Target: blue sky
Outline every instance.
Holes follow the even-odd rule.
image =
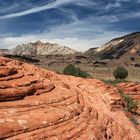
[[[45,42],[51,42],[58,43],[62,45],[66,45],[72,48],[80,51],[84,51],[88,49],[88,48],[97,47],[116,37],[124,35],[131,32],[140,31],[140,0],[0,0],[0,48],[11,48],[17,45],[30,42],[34,42],[38,40]]]

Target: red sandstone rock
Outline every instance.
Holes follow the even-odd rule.
[[[136,129],[132,123],[127,117],[122,109],[122,100],[118,93],[117,88],[109,86],[98,80],[94,79],[85,79],[55,74],[54,72],[49,71],[40,69],[32,65],[27,64],[17,61],[9,59],[2,57],[0,57],[0,79],[0,139],[15,140],[27,140],[25,139],[33,140],[44,140],[48,139],[52,140],[56,139],[61,140],[73,139],[84,140],[110,140],[108,139],[117,140],[140,140],[140,131]],[[119,86],[126,90],[130,87],[131,91],[139,93],[140,91],[139,85],[132,84],[128,86],[128,84],[123,84]],[[14,72],[9,72],[14,70]]]
[[[140,113],[140,84],[132,83],[122,83],[117,86],[119,89],[120,89],[126,94],[133,98],[137,103],[138,109],[136,111],[139,115]]]

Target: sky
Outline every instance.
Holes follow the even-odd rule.
[[[45,42],[57,43],[61,45],[65,45],[73,49],[80,51],[85,51],[91,48],[100,46],[114,38],[128,34],[128,33],[140,31],[140,0],[0,0],[0,48],[6,48],[10,49],[20,44],[25,44],[29,42],[35,42],[38,40]]]

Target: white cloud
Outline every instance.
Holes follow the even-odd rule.
[[[61,7],[61,6],[66,4],[73,3],[77,5],[87,7],[91,7],[95,5],[96,3],[91,0],[75,0],[77,1],[73,0],[56,0],[54,1],[49,3],[41,6],[35,7],[22,11],[21,11],[14,13],[4,15],[0,16],[0,19],[7,19],[12,18],[19,17],[27,15],[34,13],[35,13],[51,9]],[[16,3],[15,2],[13,6],[10,7],[16,6],[16,8],[18,4]],[[9,10],[8,9],[7,7],[6,9],[2,9],[5,11]]]
[[[19,4],[17,3],[15,3],[7,7],[4,6],[0,7],[0,11],[1,13],[6,12],[12,12],[10,11],[14,10],[19,7]]]
[[[1,42],[0,47],[1,48],[11,48],[16,46],[20,44],[31,42],[36,42],[34,41],[40,40],[44,42],[50,42],[57,43],[61,45],[65,45],[77,50],[82,51],[84,51],[92,47],[96,47],[100,46],[110,40],[121,35],[125,35],[124,34],[123,32],[112,31],[108,31],[110,30],[106,29],[106,24],[102,24],[104,23],[117,22],[118,20],[116,16],[100,16],[102,17],[94,16],[95,17],[91,16],[83,20],[78,19],[75,14],[71,11],[68,11],[71,16],[71,18],[74,20],[70,23],[66,23],[61,25],[56,25],[51,28],[49,28],[49,31],[44,30],[43,34],[38,31],[38,32],[34,34],[30,34],[21,36],[13,37],[1,37],[0,42]]]
[[[114,8],[118,8],[121,7],[121,3],[118,1],[114,2],[116,3],[108,3],[105,7],[106,11],[107,10]]]
[[[130,0],[115,0],[118,2],[130,2]]]
[[[95,16],[87,17],[87,18],[83,20],[79,20],[74,12],[70,10],[65,11],[62,7],[58,9],[61,10],[63,14],[69,15],[74,20],[70,23],[67,23],[60,25],[53,26],[52,28],[49,28],[49,31],[44,30],[43,34],[38,31],[38,32],[34,34],[27,34],[22,36],[12,37],[1,37],[0,39],[1,45],[0,43],[0,48],[12,48],[20,44],[31,42],[34,42],[38,40],[45,42],[59,43],[61,45],[65,45],[77,50],[82,51],[84,51],[92,47],[96,47],[100,46],[108,41],[109,41],[114,38],[126,34],[126,32],[124,32],[113,31],[106,29],[107,22],[108,23],[113,22],[117,22],[128,16],[133,18],[135,16],[139,16],[139,13],[123,14],[121,16],[117,15],[105,16]],[[1,19],[16,17],[25,15],[41,11],[57,7],[59,7],[64,4],[71,2],[75,3],[75,0],[64,0],[58,1],[58,0],[54,2],[47,5],[42,6],[33,8],[28,10],[17,13],[7,15],[3,16],[0,16],[0,20]],[[86,4],[86,0],[77,0],[76,3],[77,5]],[[92,2],[94,1],[88,0],[88,6],[90,6],[95,3]],[[116,3],[116,7],[118,6],[119,8],[120,4]],[[114,5],[111,5],[107,7],[110,8]],[[120,0],[117,1],[120,2]],[[81,3],[79,2],[82,1]]]
[[[94,47],[98,47],[105,43],[111,39],[113,39],[113,37],[117,37],[120,36],[115,33],[107,33],[104,35],[100,35],[102,36],[91,39],[71,38],[73,37],[69,38],[53,38],[55,39],[46,38],[45,36],[29,35],[18,37],[9,37],[0,39],[1,45],[2,46],[6,46],[3,48],[9,48],[9,49],[13,48],[18,45],[21,44],[25,44],[31,42],[37,42],[35,41],[40,40],[45,43],[46,42],[57,43],[61,45],[67,46],[76,50],[81,51],[85,51],[90,48]],[[2,48],[1,46],[0,48]]]
[[[138,12],[131,12],[123,13],[119,13],[115,15],[106,16],[102,16],[102,18],[105,18],[103,19],[107,22],[111,22],[109,23],[113,22],[117,22],[122,21],[127,19],[140,18],[140,11],[136,11]],[[100,18],[101,18],[101,17],[100,16]],[[106,19],[107,20],[105,20],[105,19]]]
[[[138,12],[133,12],[125,13],[117,16],[121,17],[118,19],[122,20],[127,19],[140,18],[140,11],[136,11]]]
[[[99,4],[93,1],[95,0],[76,0],[73,2],[77,5],[90,8],[94,8],[92,7]]]
[[[113,2],[108,3],[105,7],[106,11],[107,10],[114,8],[120,8],[122,6],[122,2],[130,2],[130,0],[115,0],[113,4]]]
[[[42,6],[36,7],[23,11],[17,12],[18,13],[13,13],[1,16],[0,15],[0,19],[6,19],[11,18],[18,17],[31,14],[34,13],[35,13],[46,10],[59,7],[59,6],[75,1],[73,0],[63,0],[59,1],[61,0],[57,0],[55,1],[50,3]]]

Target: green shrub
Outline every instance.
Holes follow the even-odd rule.
[[[77,76],[80,77],[81,77],[85,78],[90,76],[90,74],[86,73],[88,72],[83,71],[79,68],[77,68],[77,74],[78,72]]]
[[[113,75],[115,78],[115,79],[120,80],[124,80],[128,75],[128,70],[123,67],[118,67],[114,70]]]
[[[69,75],[71,75],[76,76],[74,75],[78,72],[77,71],[74,65],[72,64],[70,64],[64,68],[63,73],[64,74]]]
[[[130,120],[133,124],[138,125],[139,125],[139,122],[133,117],[131,117]]]
[[[112,80],[108,79],[108,80],[103,79],[99,79],[102,80],[104,83],[109,84],[113,86],[117,86],[119,83],[123,82],[127,82],[127,80],[122,80],[118,79]]]
[[[79,68],[77,68],[72,64],[70,64],[64,68],[63,73],[63,74],[68,75],[73,75],[74,76],[86,78],[86,77],[90,76],[87,72],[83,71]]]
[[[115,86],[123,81],[120,80],[102,80],[104,83],[109,84],[113,86]]]
[[[133,98],[123,92],[122,90],[119,90],[119,92],[123,99],[125,105],[127,109],[127,111],[134,113],[138,106],[137,107],[137,102],[132,99]]]

